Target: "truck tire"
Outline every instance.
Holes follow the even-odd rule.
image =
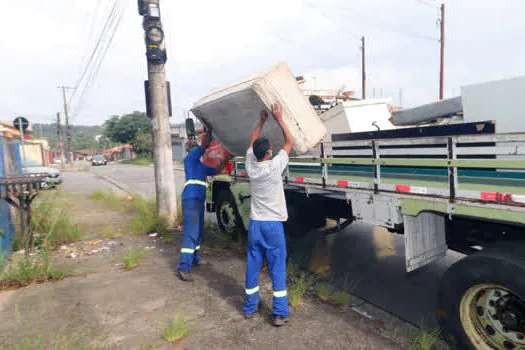
[[[525,349],[525,244],[521,242],[506,242],[476,253],[461,260],[448,269],[441,280],[438,297],[438,314],[443,336],[449,345],[454,349]]]
[[[245,234],[245,229],[234,198],[233,195],[229,189],[222,189],[219,193],[217,199],[216,208],[216,212],[217,222],[220,229],[225,233],[232,238],[236,238],[240,234]]]

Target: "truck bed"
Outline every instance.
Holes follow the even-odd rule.
[[[525,134],[492,134],[488,135],[465,135],[455,136],[345,141],[339,141],[323,144],[320,158],[291,158],[285,178],[287,182],[303,186],[313,185],[336,191],[351,188],[374,190],[376,192],[395,192],[442,197],[453,201],[458,198],[522,205],[520,195],[525,195]],[[236,178],[246,177],[243,160],[236,162]],[[515,200],[505,199],[504,194],[515,195]]]

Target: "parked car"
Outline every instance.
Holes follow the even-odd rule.
[[[92,165],[92,166],[101,165],[106,165],[107,163],[107,161],[105,157],[101,155],[96,155],[94,156],[93,156],[91,161]]]
[[[23,164],[23,171],[24,175],[30,176],[33,174],[45,174],[46,178],[43,184],[44,187],[56,188],[62,183],[63,179],[59,170],[51,167],[46,166],[42,166],[42,165],[35,161],[30,159],[26,159],[26,160]]]

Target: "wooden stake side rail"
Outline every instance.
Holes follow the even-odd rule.
[[[463,199],[517,206],[525,206],[525,133],[509,134],[471,135],[393,139],[339,141],[321,144],[321,157],[304,156],[292,158],[284,176],[286,182],[303,186],[323,186],[326,190],[335,191],[358,189],[372,190],[376,193],[381,192],[398,192],[403,194],[445,198],[452,204],[458,199]],[[241,179],[247,177],[243,158],[236,158],[233,177]]]

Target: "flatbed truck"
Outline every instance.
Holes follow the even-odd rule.
[[[453,349],[525,349],[525,133],[499,134],[492,132],[485,134],[447,135],[421,133],[422,136],[374,138],[374,133],[362,139],[353,134],[332,136],[332,142],[322,143],[317,156],[291,158],[283,177],[290,220],[285,225],[286,234],[301,235],[324,226],[327,218],[337,220],[343,227],[358,222],[384,227],[394,234],[404,235],[406,267],[408,273],[445,256],[448,248],[467,255],[448,269],[440,282],[437,313],[443,337]],[[215,212],[221,229],[232,236],[247,231],[250,208],[250,188],[243,158],[235,158],[231,175],[218,175],[211,181],[207,210]],[[488,123],[477,123],[478,132]]]

